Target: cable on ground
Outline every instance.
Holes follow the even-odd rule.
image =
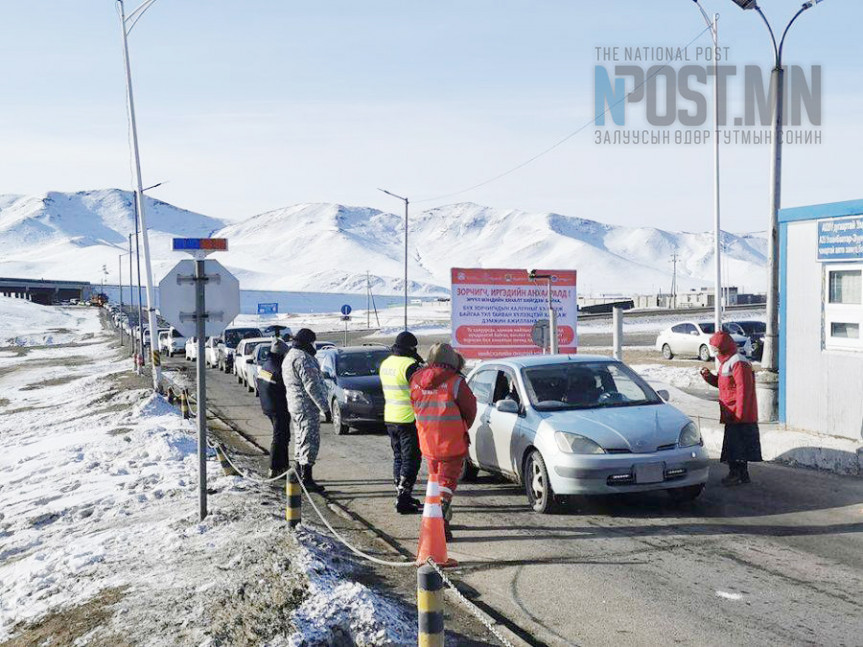
[[[436,564],[430,556],[426,562],[429,565],[436,571],[443,581],[455,594],[458,600],[462,602],[468,609],[486,628],[491,633],[506,647],[514,647],[514,645],[498,631],[498,630],[478,608],[477,606],[465,597],[449,579],[437,563]]]

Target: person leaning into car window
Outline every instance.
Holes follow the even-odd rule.
[[[395,507],[399,514],[416,514],[422,510],[422,503],[412,495],[421,463],[421,457],[414,413],[411,403],[410,392],[410,379],[423,362],[417,351],[418,340],[411,332],[405,331],[399,333],[392,348],[392,354],[382,362],[379,372],[385,400],[384,420],[390,438],[393,455],[393,478],[397,493]]]
[[[273,429],[269,476],[271,478],[286,473],[289,465],[290,420],[285,384],[282,375],[282,364],[288,351],[288,347],[286,343],[277,337],[270,346],[270,352],[257,377],[260,402],[263,413],[270,419]]]
[[[714,333],[709,341],[711,351],[719,360],[718,376],[705,367],[699,372],[708,384],[719,389],[720,419],[725,428],[720,461],[729,464],[729,474],[721,480],[722,485],[731,486],[749,483],[748,461],[760,462],[762,458],[758,421],[758,411],[753,370],[751,365],[739,351],[737,345],[727,332]]]

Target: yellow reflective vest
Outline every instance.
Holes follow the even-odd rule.
[[[410,397],[410,386],[406,374],[409,367],[416,363],[415,358],[392,355],[385,360],[381,365],[379,373],[385,399],[384,419],[385,423],[402,424],[414,423],[415,419]]]

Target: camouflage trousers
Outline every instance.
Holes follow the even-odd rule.
[[[294,456],[297,463],[301,465],[314,465],[318,456],[320,445],[320,422],[317,407],[311,415],[306,411],[291,414],[291,424],[295,441],[294,450]]]

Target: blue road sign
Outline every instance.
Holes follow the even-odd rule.
[[[257,314],[262,315],[270,315],[278,313],[278,303],[257,303]]]
[[[350,305],[346,304],[342,306],[340,311],[342,315],[347,316],[352,312],[352,309]]]

